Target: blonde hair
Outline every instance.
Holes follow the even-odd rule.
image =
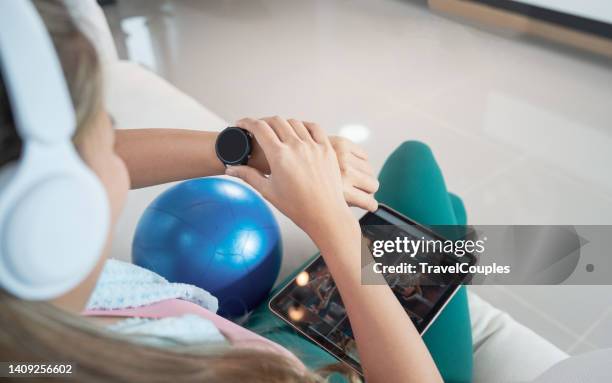
[[[276,353],[227,347],[222,348],[203,345],[199,349],[178,347],[164,348],[148,346],[90,323],[84,319],[61,310],[48,303],[24,301],[16,298],[0,289],[0,361],[47,362],[54,361],[75,363],[75,374],[70,381],[97,382],[224,382],[265,382],[269,383],[316,382],[325,381],[324,376],[334,372],[342,372],[350,381],[357,381],[357,377],[338,363],[314,373],[300,368],[290,359]],[[63,68],[77,116],[77,136],[86,129],[102,106],[102,78],[100,66],[95,49],[78,29],[61,1],[38,0],[34,2],[50,32]],[[0,81],[0,115],[2,147],[8,154],[0,158],[0,167],[18,157],[21,146],[10,117],[10,109]]]
[[[198,353],[191,348],[183,350],[179,347],[168,349],[140,344],[106,330],[44,302],[28,302],[16,299],[5,292],[0,293],[0,360],[27,362],[69,362],[75,364],[75,381],[92,382],[199,382],[268,382],[272,383],[307,382],[321,382],[321,378],[307,371],[300,370],[293,361],[275,353],[231,348],[208,348],[204,345]]]

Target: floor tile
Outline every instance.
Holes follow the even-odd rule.
[[[608,309],[612,303],[612,286],[504,286],[506,290],[519,297],[534,307],[561,322],[574,333],[580,336],[588,330],[593,322],[598,320]]]
[[[561,170],[534,158],[525,158],[479,186],[463,196],[473,224],[561,224],[578,225],[599,224],[603,225],[612,223],[612,198],[606,192],[572,177]]]
[[[542,159],[587,182],[612,191],[612,178],[608,176],[612,163],[612,126],[609,122],[612,112],[612,66],[596,61],[589,62],[578,56],[567,56],[527,47],[528,54],[484,70],[468,84],[451,88],[433,98],[420,103],[425,110],[459,129],[481,135],[512,147],[533,157]],[[512,52],[519,53],[520,49],[516,48]]]
[[[612,348],[612,305],[611,308],[606,315],[602,318],[597,326],[587,335],[586,340],[591,343],[596,345],[601,348]],[[609,294],[608,298],[611,296]]]
[[[598,349],[598,347],[586,342],[579,342],[567,348],[566,352],[571,355],[577,355],[594,351]]]

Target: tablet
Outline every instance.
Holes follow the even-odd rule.
[[[337,288],[323,258],[319,255],[273,297],[270,302],[270,310],[306,337],[361,374],[362,371],[350,323]],[[461,285],[470,277],[466,273],[455,272],[446,274],[418,273],[381,273],[386,283],[390,286],[421,335],[424,334]],[[366,214],[360,219],[363,241],[368,246],[376,242],[407,238],[423,241],[449,241],[427,228],[417,223],[388,207],[381,204],[376,212]],[[392,258],[395,265],[406,264],[406,259],[417,265],[422,257],[427,256],[429,264],[438,265],[452,265],[458,263],[476,264],[476,258],[468,252],[458,258],[454,253],[441,252],[432,257],[432,253],[397,256]],[[375,262],[379,259],[370,257]]]

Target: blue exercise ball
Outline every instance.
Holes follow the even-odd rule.
[[[247,186],[229,179],[217,177],[209,177],[186,181],[172,187],[161,194],[148,206],[137,225],[132,248],[133,262],[161,275],[170,281],[196,285],[208,291],[219,299],[219,314],[228,318],[240,316],[251,310],[265,300],[279,273],[282,255],[281,239],[278,225],[270,209],[259,195]]]

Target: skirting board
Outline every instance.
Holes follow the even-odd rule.
[[[433,10],[458,16],[467,19],[493,26],[516,31],[520,33],[530,34],[599,54],[612,57],[612,40],[607,38],[576,30],[557,24],[532,18],[522,14],[512,12],[475,2],[463,0],[428,0],[429,7]]]

